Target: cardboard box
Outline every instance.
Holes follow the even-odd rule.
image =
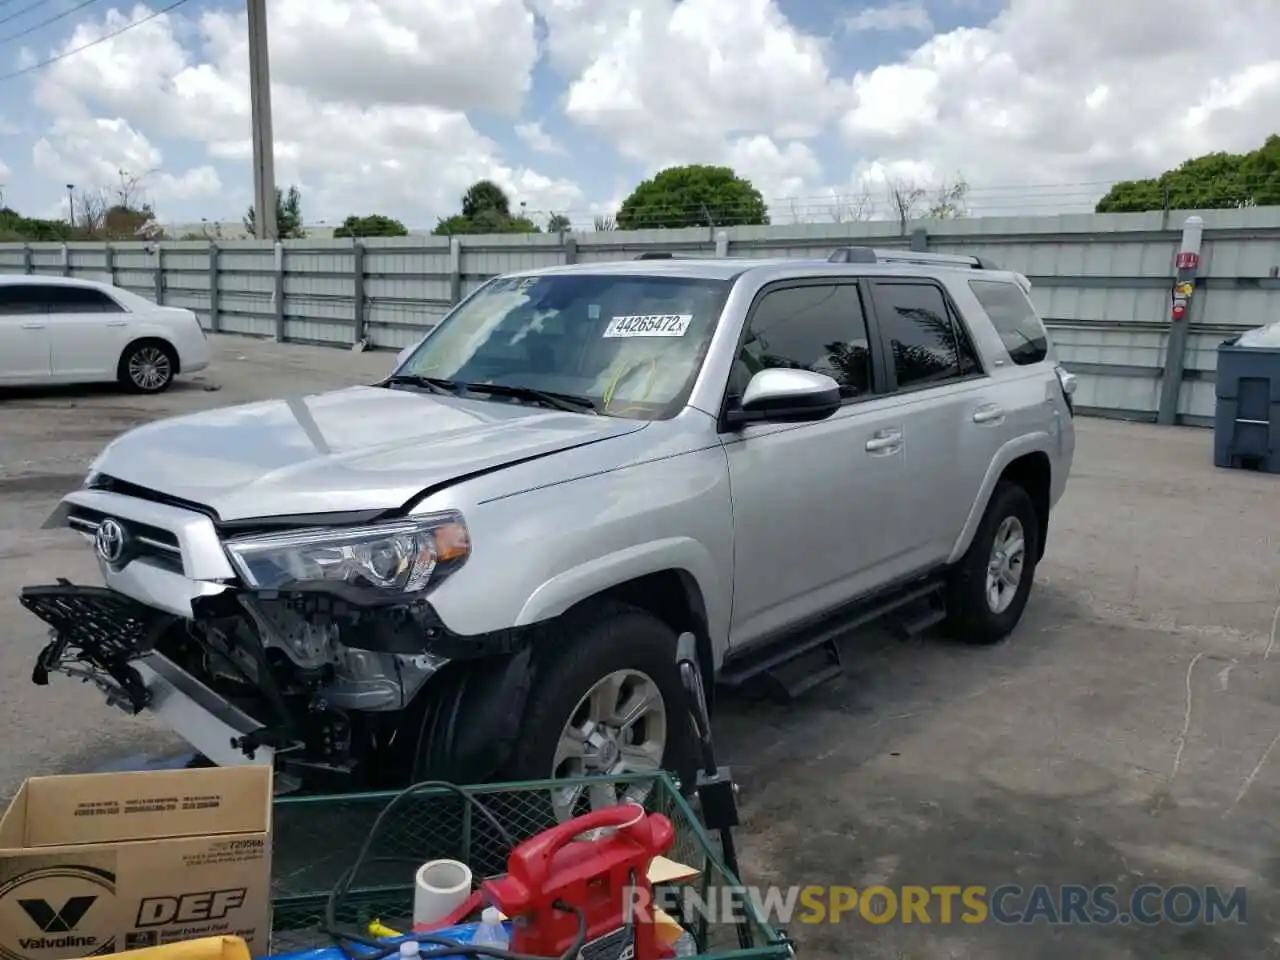
[[[0,823],[0,960],[69,960],[205,937],[240,936],[257,957],[268,954],[270,929],[272,769],[265,765],[30,778],[17,793]]]

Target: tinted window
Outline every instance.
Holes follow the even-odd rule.
[[[47,312],[43,288],[36,285],[15,285],[5,284],[0,286],[0,315],[18,315],[41,314]]]
[[[872,387],[869,345],[864,314],[857,286],[853,284],[821,284],[775,290],[763,295],[750,319],[746,339],[735,368],[731,392],[740,395],[751,375],[763,368],[782,368],[805,369],[831,376],[840,386],[843,397],[854,397],[869,393]]]
[[[1049,351],[1047,332],[1029,299],[1022,289],[1015,284],[995,281],[970,281],[970,287],[988,315],[1006,347],[1013,362],[1017,365],[1033,364],[1045,360]]]
[[[122,312],[122,308],[112,299],[102,292],[92,288],[69,286],[49,285],[42,290],[50,312],[57,313],[75,312],[79,313],[94,312],[115,313]]]
[[[876,283],[874,287],[879,322],[893,359],[897,383],[900,388],[939,384],[978,371],[979,367],[968,337],[955,326],[941,289],[933,284],[913,283]]]

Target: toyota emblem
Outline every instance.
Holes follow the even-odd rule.
[[[98,526],[95,538],[95,546],[97,554],[101,559],[109,564],[117,563],[124,555],[127,535],[125,530],[119,522],[111,518],[104,518]]]

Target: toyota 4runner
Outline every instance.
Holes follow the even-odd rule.
[[[693,640],[707,687],[767,682],[791,696],[839,671],[839,639],[873,621],[908,636],[940,624],[961,641],[988,644],[1009,635],[1021,617],[1073,457],[1073,377],[1058,366],[1024,278],[971,258],[846,247],[826,261],[650,258],[537,270],[489,280],[461,302],[378,384],[187,415],[138,427],[111,442],[45,525],[72,527],[94,544],[105,587],[56,584],[23,588],[21,603],[53,629],[33,674],[40,685],[55,671],[91,681],[128,713],[152,711],[214,763],[272,762],[296,783],[335,775],[355,786],[389,786],[428,776],[464,782],[682,768],[693,745],[675,651]]]

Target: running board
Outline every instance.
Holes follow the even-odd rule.
[[[917,637],[946,618],[943,583],[937,580],[925,580],[859,604],[847,613],[825,619],[813,628],[749,650],[726,661],[716,682],[731,689],[739,689],[753,681],[764,680],[778,700],[790,702],[817,686],[844,674],[840,642],[860,629],[879,624],[886,626],[895,637],[905,640]]]

